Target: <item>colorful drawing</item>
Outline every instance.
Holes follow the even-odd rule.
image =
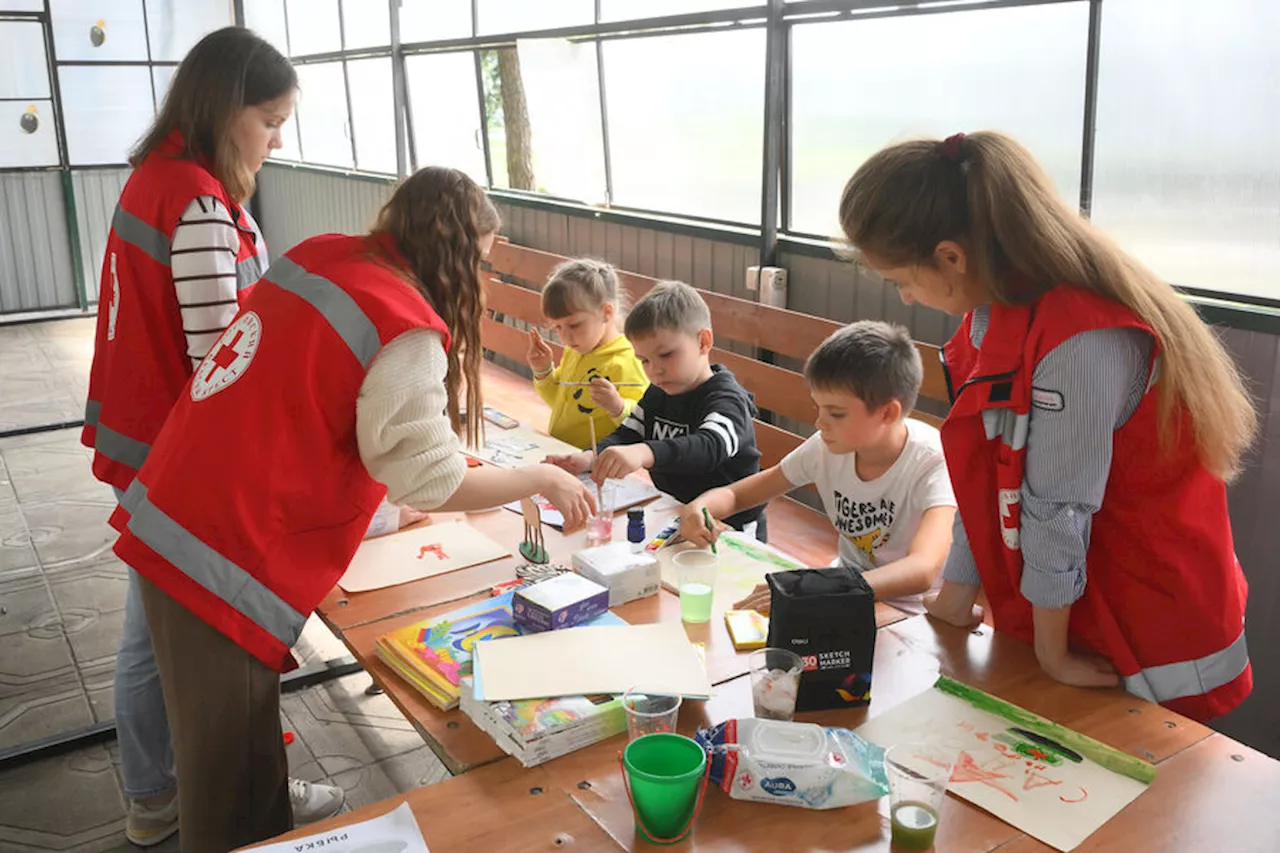
[[[417,559],[422,560],[429,554],[433,555],[439,560],[445,560],[449,559],[449,555],[444,551],[442,546],[438,543],[427,545],[420,547]]]
[[[949,790],[1058,850],[1070,851],[1144,791],[1155,775],[1155,766],[976,689],[942,676],[930,690],[876,717],[857,730],[860,735],[885,748],[916,741],[955,748],[958,756],[952,772]]]
[[[523,424],[507,430],[504,434],[486,439],[483,447],[466,452],[489,463],[502,467],[518,467],[541,463],[545,457],[552,455],[564,455],[578,452],[578,448],[541,433]]]

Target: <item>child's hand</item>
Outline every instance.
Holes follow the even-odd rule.
[[[654,462],[652,450],[644,443],[629,445],[617,445],[609,447],[599,454],[593,466],[592,476],[595,481],[602,484],[608,479],[620,479],[639,469],[651,467]]]
[[[771,608],[771,592],[767,584],[758,584],[747,597],[735,603],[732,607],[737,610],[755,610],[765,616],[769,615]]]
[[[542,465],[540,473],[543,481],[539,490],[561,513],[565,520],[563,532],[570,533],[585,526],[588,518],[598,510],[596,500],[592,489],[575,476],[562,469],[548,465]]]
[[[974,603],[977,595],[978,587],[944,581],[938,593],[924,595],[924,606],[929,615],[944,622],[963,628],[971,628],[981,623],[984,615],[983,608]]]
[[[526,356],[527,362],[535,373],[545,373],[553,367],[553,352],[551,348],[541,337],[536,328],[530,328],[528,333],[529,345]]]
[[[625,402],[615,387],[606,377],[595,377],[591,380],[590,391],[592,400],[613,418],[619,418],[625,407]]]
[[[569,454],[548,455],[543,462],[560,468],[572,474],[579,475],[591,470],[593,458],[592,452],[588,450],[579,453]]]
[[[702,507],[698,504],[692,504],[685,508],[681,520],[679,533],[682,538],[700,548],[709,548],[719,537],[722,532],[729,529],[718,520],[712,519],[713,529],[708,529],[705,518],[702,514]]]
[[[1120,679],[1111,663],[1104,658],[1091,654],[1083,654],[1068,651],[1051,658],[1038,656],[1042,670],[1056,681],[1078,687],[1109,687],[1119,685]]]

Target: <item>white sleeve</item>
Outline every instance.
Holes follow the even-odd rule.
[[[240,246],[239,233],[226,206],[212,196],[199,196],[188,205],[172,235],[170,253],[171,272],[181,313],[188,354],[194,367],[204,358],[238,311],[236,261]]]
[[[794,487],[801,487],[816,482],[818,466],[822,464],[823,448],[821,444],[821,437],[819,433],[814,433],[799,446],[786,455],[780,463],[783,475]]]
[[[372,477],[387,487],[387,500],[394,504],[426,511],[440,505],[457,489],[466,471],[465,461],[460,452],[460,443],[445,413],[447,397],[444,383],[448,362],[438,333],[417,328],[402,334],[383,347],[366,374],[357,401],[357,437],[361,458]]]
[[[956,507],[956,501],[944,456],[940,451],[921,460],[915,474],[912,490],[915,505],[921,513],[937,506],[945,506]]]

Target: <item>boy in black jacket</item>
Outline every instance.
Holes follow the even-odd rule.
[[[597,459],[590,450],[547,460],[578,474],[592,469],[594,479],[621,478],[640,468],[649,469],[654,485],[685,504],[712,487],[727,485],[760,471],[753,419],[757,411],[751,396],[724,366],[710,364],[709,357],[713,344],[709,308],[694,288],[679,282],[660,282],[637,303],[627,316],[624,330],[652,383],[634,409],[615,432],[599,442]],[[751,508],[724,520],[735,529],[752,531],[762,542],[767,538],[763,507]]]

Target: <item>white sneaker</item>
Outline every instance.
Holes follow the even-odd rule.
[[[344,794],[342,789],[336,786],[313,783],[290,777],[288,781],[288,788],[295,824],[300,825],[310,823],[333,816],[340,810],[344,802]]]
[[[136,800],[128,800],[125,835],[127,839],[136,846],[149,847],[161,843],[179,830],[179,797],[175,794],[166,804],[155,806],[147,806]]]

